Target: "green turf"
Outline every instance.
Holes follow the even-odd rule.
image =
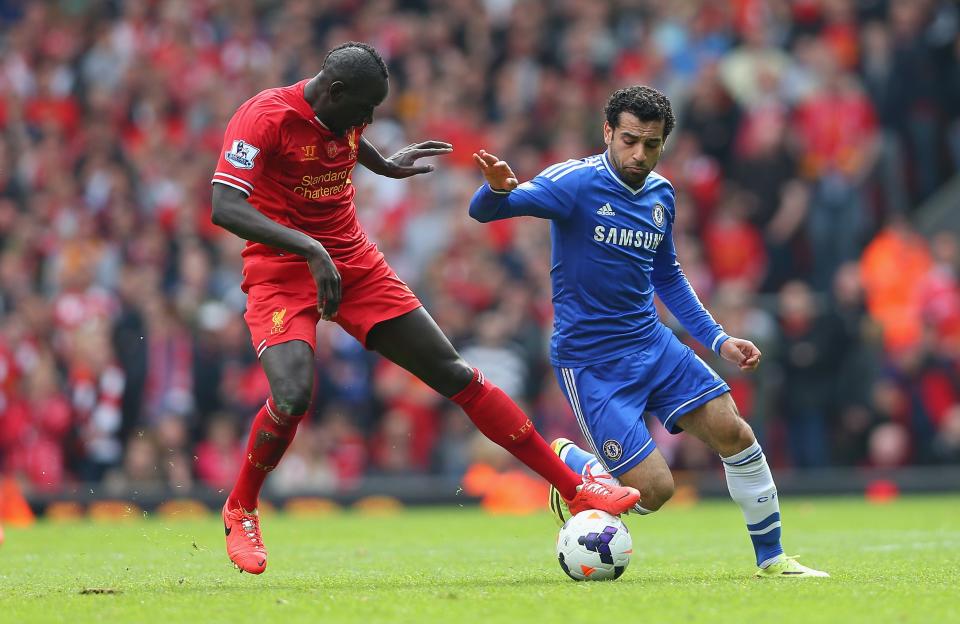
[[[787,553],[800,553],[807,564],[832,572],[832,579],[760,580],[752,578],[752,552],[738,511],[732,503],[717,501],[686,508],[669,508],[645,518],[628,517],[636,550],[630,567],[620,581],[578,584],[564,577],[553,555],[555,529],[547,513],[531,517],[492,517],[470,508],[418,509],[388,518],[345,513],[316,521],[274,515],[265,519],[265,536],[271,555],[268,572],[259,577],[238,573],[227,563],[219,520],[164,523],[156,519],[123,524],[43,524],[27,530],[7,529],[6,543],[0,549],[0,622],[231,622],[544,622],[578,623],[608,621],[717,622],[959,622],[960,614],[960,498],[905,498],[891,505],[873,506],[850,499],[817,499],[787,502],[783,507]],[[111,588],[118,594],[82,595],[84,588]]]

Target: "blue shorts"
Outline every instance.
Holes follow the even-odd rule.
[[[643,419],[644,412],[652,413],[671,434],[681,432],[675,422],[682,416],[730,390],[717,373],[669,331],[664,331],[651,347],[615,360],[582,367],[564,368],[554,366],[560,385],[572,407],[581,430],[591,449],[610,474],[618,476],[632,469],[650,454],[656,447]]]

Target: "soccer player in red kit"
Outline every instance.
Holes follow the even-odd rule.
[[[479,430],[554,485],[575,512],[592,507],[620,515],[640,500],[637,489],[610,485],[576,475],[556,456],[515,402],[462,359],[404,281],[400,280],[358,224],[350,173],[358,162],[375,173],[397,179],[432,171],[432,165],[416,165],[417,159],[449,153],[453,146],[436,140],[413,144],[386,159],[361,135],[388,92],[388,72],[380,55],[365,43],[349,42],[330,50],[318,75],[290,86],[265,90],[241,105],[227,126],[222,154],[213,177],[213,222],[248,241],[244,254],[242,289],[249,295],[245,317],[272,394],[255,417],[247,446],[246,460],[222,511],[229,557],[239,569],[258,575],[267,567],[257,510],[259,491],[268,472],[279,463],[311,401],[316,325],[320,320],[335,321],[362,344],[409,371],[462,408]]]

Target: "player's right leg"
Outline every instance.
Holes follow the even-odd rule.
[[[267,554],[262,538],[257,510],[259,494],[268,473],[273,470],[294,438],[299,423],[307,411],[312,394],[314,371],[314,353],[310,344],[299,339],[266,347],[261,356],[261,363],[270,384],[271,395],[255,417],[247,444],[246,455],[236,482],[222,510],[228,556],[235,565],[243,571],[258,574],[266,569]]]
[[[270,384],[271,395],[256,416],[252,425],[245,456],[239,475],[222,511],[228,555],[235,565],[243,571],[258,574],[266,569],[267,554],[262,538],[257,510],[260,491],[269,472],[275,468],[296,434],[297,427],[307,410],[312,394],[314,370],[314,353],[310,344],[299,339],[267,347],[261,355],[261,363]]]
[[[645,515],[658,510],[672,497],[675,487],[673,477],[668,465],[659,450],[655,448],[637,465],[618,476],[613,476],[594,454],[581,448],[572,441],[564,437],[553,440],[551,446],[565,464],[576,472],[585,475],[591,475],[596,479],[617,485],[625,485],[637,489],[641,494],[641,499],[629,512]],[[548,506],[558,522],[561,526],[571,515],[568,507],[556,493],[552,487],[548,494]]]
[[[648,391],[640,381],[646,377],[647,358],[634,353],[616,361],[584,367],[555,369],[561,387],[571,405],[582,433],[590,446],[590,450],[581,449],[567,439],[554,440],[553,449],[572,471],[615,485],[623,485],[640,490],[641,498],[632,510],[641,513],[649,513],[659,508],[673,493],[672,475],[647,430],[643,417]],[[562,523],[575,508],[569,510],[552,490],[548,496],[551,510]]]
[[[243,286],[248,295],[244,318],[250,330],[251,339],[269,383],[270,396],[254,418],[239,475],[222,511],[229,557],[241,570],[256,574],[265,571],[267,557],[262,538],[257,510],[260,491],[268,473],[275,468],[293,439],[300,421],[307,411],[312,395],[315,369],[314,356],[317,323],[321,320],[317,307],[315,285],[305,263],[284,262],[272,263],[262,260],[245,267],[246,277]]]

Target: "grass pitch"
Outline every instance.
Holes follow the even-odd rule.
[[[832,579],[754,580],[751,547],[738,509],[732,502],[714,501],[686,508],[669,507],[649,517],[627,516],[636,554],[621,580],[602,583],[574,583],[563,574],[554,557],[555,528],[548,514],[525,517],[493,517],[471,508],[414,509],[388,518],[345,513],[318,519],[304,519],[274,514],[264,518],[265,539],[271,555],[267,573],[259,577],[238,573],[227,562],[219,520],[165,522],[155,519],[113,524],[46,524],[23,530],[7,529],[6,542],[0,549],[0,622],[165,622],[284,622],[511,622],[583,622],[616,621],[776,623],[807,622],[960,622],[960,497],[906,498],[879,507],[852,499],[792,499],[783,504],[785,545],[789,554],[800,553],[801,561],[830,572]],[[114,593],[81,593],[91,589],[106,589]]]

